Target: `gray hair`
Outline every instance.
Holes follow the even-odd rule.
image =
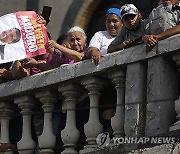
[[[83,37],[86,43],[87,37],[84,30],[80,27],[79,26],[75,26],[71,28],[70,28],[67,33],[68,36],[69,33],[76,32],[82,33],[81,34]]]

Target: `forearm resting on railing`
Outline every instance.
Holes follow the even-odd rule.
[[[72,59],[76,61],[81,61],[83,59],[84,55],[84,53],[81,53],[71,49],[67,48],[62,45],[57,44],[56,47],[58,49],[68,57],[71,59]]]
[[[170,29],[166,30],[166,31],[161,33],[157,35],[158,37],[158,41],[162,40],[177,34],[180,34],[180,24],[178,24],[178,25]]]

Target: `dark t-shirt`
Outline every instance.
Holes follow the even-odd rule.
[[[111,43],[111,45],[118,45],[122,43],[126,40],[129,39],[134,40],[143,36],[144,36],[148,27],[148,20],[140,20],[140,22],[138,28],[135,30],[131,30],[127,29],[124,25],[122,29],[116,37]]]

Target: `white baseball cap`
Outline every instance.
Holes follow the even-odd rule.
[[[135,4],[126,4],[122,6],[120,10],[121,14],[121,18],[122,18],[126,15],[128,14],[132,14],[137,15],[139,11],[138,10],[134,5]]]

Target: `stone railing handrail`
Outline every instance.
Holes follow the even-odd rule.
[[[146,53],[145,50],[145,46],[143,45],[142,44],[131,48],[125,49],[121,52],[116,52],[111,54],[105,55],[97,66],[91,63],[91,60],[87,60],[76,63],[68,66],[64,66],[51,70],[43,72],[39,74],[28,77],[18,80],[10,81],[12,82],[2,83],[0,86],[0,100],[2,100],[12,98],[8,96],[15,96],[18,94],[22,95],[21,94],[25,92],[57,84],[61,82],[65,81],[82,76],[94,73],[97,73],[106,69],[116,66],[121,66],[121,65],[135,62],[150,58],[161,54],[168,53],[179,50],[180,48],[180,39],[179,35],[178,35],[159,42],[157,46],[153,48],[152,52]]]

